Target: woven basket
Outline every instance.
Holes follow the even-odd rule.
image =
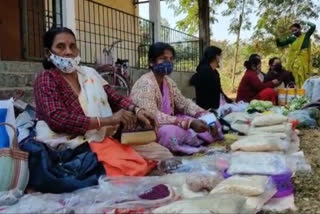
[[[0,191],[7,191],[13,189],[18,189],[24,191],[27,185],[29,180],[28,157],[28,153],[24,152],[20,150],[18,145],[16,129],[11,124],[5,123],[0,123],[0,126],[7,126],[11,128],[14,132],[14,136],[13,141],[10,148],[4,148],[0,149]]]

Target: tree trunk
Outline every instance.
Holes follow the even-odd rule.
[[[200,56],[202,56],[204,49],[210,45],[210,35],[209,16],[209,0],[198,0],[198,5],[199,23],[199,30],[200,48]]]
[[[245,4],[245,0],[243,0],[242,11],[240,15],[239,16],[239,26],[237,34],[236,46],[234,56],[234,61],[232,75],[232,89],[235,90],[235,76],[237,68],[238,56],[240,40],[241,26],[242,28],[243,19]]]

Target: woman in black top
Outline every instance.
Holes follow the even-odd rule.
[[[220,76],[217,70],[220,66],[222,50],[220,48],[213,46],[207,47],[201,60],[196,70],[197,71],[192,77],[190,81],[190,85],[194,86],[196,90],[196,104],[205,109],[217,109],[224,103],[219,103],[222,101],[227,103],[231,103],[233,101],[227,97],[222,90],[220,80]]]
[[[282,64],[280,58],[276,57],[274,57],[269,60],[269,70],[264,79],[265,82],[275,80],[273,79],[277,79],[281,82],[283,82],[285,87],[292,86],[296,85],[295,84],[295,80],[293,75],[292,72],[286,71],[282,66]]]

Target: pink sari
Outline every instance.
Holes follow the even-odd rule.
[[[191,154],[205,151],[207,147],[201,146],[205,143],[211,143],[215,140],[208,131],[200,134],[195,132],[191,129],[186,130],[178,126],[174,125],[162,125],[158,131],[159,143],[164,146],[167,147],[170,151],[178,153],[187,154]],[[170,92],[168,87],[166,81],[164,81],[162,87],[162,106],[161,111],[166,114],[170,115],[174,115],[171,106]],[[183,118],[190,117],[185,115],[176,115],[179,118]]]

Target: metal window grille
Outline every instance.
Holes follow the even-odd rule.
[[[22,19],[24,24],[23,27],[23,49],[24,57],[29,60],[41,60],[43,57],[43,34],[52,27],[58,27],[62,26],[62,0],[22,0],[22,12],[23,16]]]
[[[130,14],[104,5],[90,0],[75,0],[76,16],[76,31],[82,62],[89,64],[94,64],[100,61],[101,62],[104,56],[103,51],[104,48],[109,48],[114,41],[121,40],[122,42],[117,44],[114,49],[116,58],[129,60],[129,66],[136,68],[147,68],[147,54],[148,46],[153,43],[154,33],[154,24],[148,20]]]
[[[199,38],[171,28],[165,26],[161,26],[161,37],[162,41],[164,41],[170,44],[174,47],[176,52],[175,69],[176,71],[193,72],[194,72],[199,62]]]

